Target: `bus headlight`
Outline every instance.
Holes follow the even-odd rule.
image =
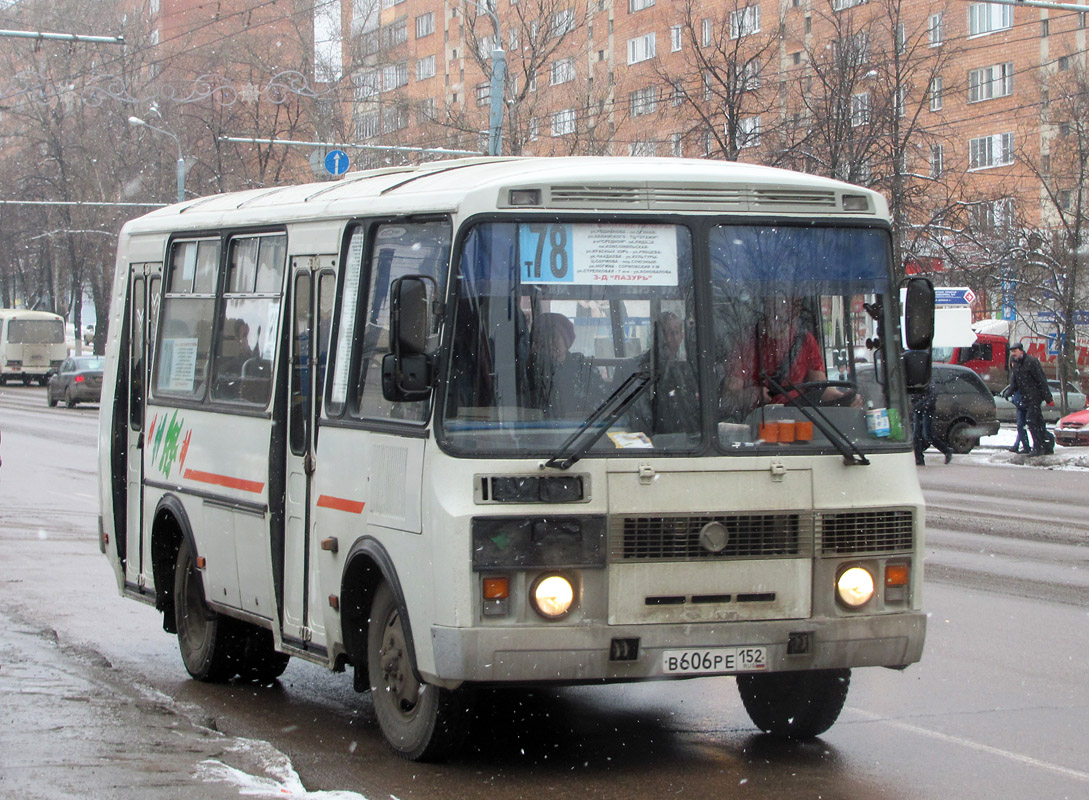
[[[552,620],[561,618],[568,614],[573,605],[574,597],[574,588],[572,583],[567,577],[552,573],[540,576],[532,586],[530,594],[531,603],[535,611],[543,617]]]
[[[874,579],[870,572],[862,567],[854,566],[843,571],[837,580],[836,587],[839,600],[848,607],[854,609],[862,607],[872,599],[875,589]]]

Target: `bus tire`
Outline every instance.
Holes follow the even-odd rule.
[[[795,739],[812,738],[825,732],[835,723],[845,703],[850,681],[850,669],[819,670],[739,675],[737,679],[739,692],[752,722],[763,731],[776,736]]]
[[[268,683],[279,678],[286,669],[291,657],[276,650],[273,636],[270,630],[253,625],[238,623],[244,629],[241,633],[242,645],[239,663],[239,674],[242,679],[259,683]]]
[[[225,682],[236,674],[238,665],[237,651],[238,647],[233,621],[211,610],[205,602],[201,573],[197,568],[189,542],[183,539],[179,548],[174,579],[174,609],[179,647],[184,665],[193,678],[207,682]]]
[[[398,756],[413,761],[436,761],[452,755],[463,743],[471,712],[467,690],[452,691],[421,682],[418,678],[397,602],[388,584],[383,583],[376,592],[371,610],[367,636],[367,668],[375,714],[385,740]]]

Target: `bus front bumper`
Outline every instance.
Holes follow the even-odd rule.
[[[713,648],[763,646],[767,653],[765,672],[874,666],[902,668],[921,659],[927,618],[922,610],[902,613],[867,616],[689,625],[683,628],[683,641],[678,639],[677,625],[482,627],[468,629],[434,626],[431,630],[436,675],[424,674],[425,679],[451,687],[463,682],[484,683],[553,683],[564,684],[691,677],[732,672],[705,672],[680,675],[667,673],[663,664],[663,652],[682,650],[696,652]],[[632,660],[610,660],[619,649]],[[614,642],[627,642],[621,648],[614,647]]]

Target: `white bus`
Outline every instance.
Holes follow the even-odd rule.
[[[903,668],[921,658],[926,626],[921,604],[924,517],[907,422],[906,388],[927,383],[933,290],[923,281],[909,286],[908,353],[902,355],[886,203],[873,192],[825,179],[736,163],[659,159],[466,159],[356,173],[336,182],[256,190],[188,201],[130,221],[120,235],[101,412],[101,542],[124,594],[160,609],[190,674],[199,680],[274,679],[292,656],[353,673],[355,689],[370,692],[383,736],[400,756],[426,761],[454,751],[471,717],[474,688],[491,685],[551,685],[735,675],[751,720],[773,734],[803,738],[825,732],[842,709],[852,667]]]
[[[40,385],[45,385],[51,373],[60,367],[67,355],[64,333],[64,321],[61,316],[49,312],[18,309],[0,309],[0,385],[6,384],[11,380],[20,380],[26,386],[36,379]]]

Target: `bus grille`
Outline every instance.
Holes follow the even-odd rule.
[[[914,543],[914,515],[912,510],[897,510],[762,514],[653,516],[616,517],[610,521],[610,561],[614,563],[629,561],[696,561],[720,559],[754,559],[810,557],[815,553],[835,556],[901,552],[911,553]],[[729,533],[724,547],[716,552],[706,548],[701,542],[701,530],[712,521],[722,523]]]
[[[708,185],[629,185],[597,186],[570,184],[551,186],[549,206],[565,208],[632,208],[654,210],[750,211],[769,210],[787,210],[800,207],[833,210],[838,208],[835,192],[809,189],[804,190],[781,188],[756,189]]]
[[[914,520],[912,510],[874,510],[836,513],[824,512],[817,515],[816,530],[820,553],[830,555],[900,552],[910,552],[913,547]]]
[[[701,516],[648,516],[617,518],[613,520],[610,557],[613,562],[632,560],[688,561],[716,559],[763,558],[808,556],[812,553],[812,526],[809,516],[795,513],[776,514],[705,515]],[[701,545],[701,530],[711,522],[721,523],[729,533],[725,546],[716,552]]]

